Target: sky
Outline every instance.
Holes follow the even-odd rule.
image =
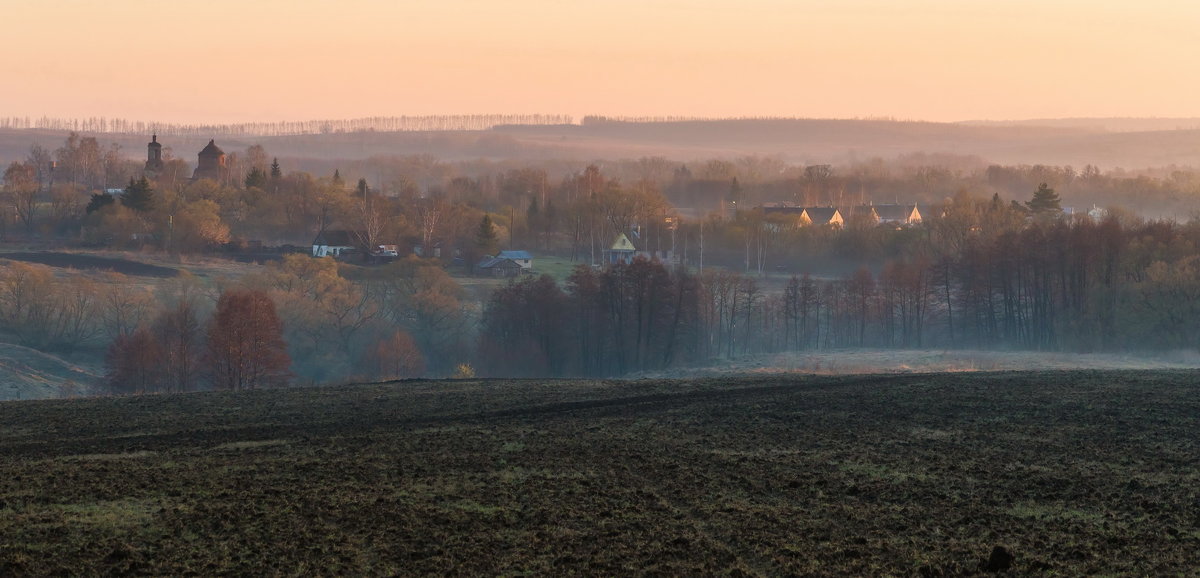
[[[599,3],[576,0],[207,0],[201,3],[142,0],[0,0],[6,23],[0,30],[0,116],[106,117],[165,122],[204,123],[358,118],[372,116],[485,113],[708,117],[773,116],[836,118],[886,117],[938,121],[1080,117],[1200,117],[1200,80],[1191,62],[1200,52],[1200,2],[1165,0],[987,0],[608,0]]]

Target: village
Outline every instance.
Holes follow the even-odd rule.
[[[1122,323],[1104,310],[1082,307],[1097,295],[1071,281],[1110,257],[1097,254],[1081,265],[1044,246],[1110,247],[1146,235],[1187,237],[1192,229],[1145,221],[1117,206],[1081,213],[1062,206],[1058,186],[1074,193],[1087,186],[1115,187],[1126,181],[1088,169],[988,166],[974,173],[857,166],[791,166],[769,157],[683,162],[659,158],[581,163],[558,174],[536,163],[493,164],[418,157],[371,158],[325,165],[328,177],[293,167],[304,160],[274,157],[258,143],[232,153],[207,137],[191,165],[172,151],[172,137],[151,133],[144,160],[130,160],[92,136],[70,133],[54,151],[35,145],[5,172],[5,235],[13,260],[60,268],[42,274],[75,275],[60,265],[117,259],[127,271],[146,261],[179,273],[195,271],[204,298],[187,297],[204,316],[228,288],[260,292],[278,306],[294,379],[313,384],[344,378],[370,366],[373,377],[447,376],[456,374],[605,376],[683,367],[717,358],[851,347],[926,347],[950,344],[1067,350],[1114,346],[1109,333],[1087,332],[1083,323]],[[94,360],[147,327],[128,319],[128,303],[107,297],[86,304],[94,325],[15,336],[41,352],[67,352]],[[592,330],[606,328],[604,348],[562,321],[587,318]],[[112,391],[138,390],[124,374],[111,372],[104,385]],[[0,271],[17,287],[36,278],[21,266]],[[150,316],[156,299],[142,288],[135,307]],[[99,280],[117,294],[135,280],[112,277]],[[72,298],[66,293],[44,295],[51,311]],[[1052,272],[1060,293],[1048,293],[1042,279]],[[13,328],[37,327],[33,320],[13,318]],[[1156,291],[1149,285],[1130,285],[1127,292]],[[1006,186],[1022,194],[1017,199],[1000,196]],[[402,366],[384,362],[404,350]],[[23,303],[11,301],[11,315],[21,315]],[[1154,261],[1123,264],[1147,269]]]
[[[443,260],[452,268],[474,276],[506,278],[537,274],[533,252],[528,248],[514,247],[475,256],[445,239],[428,236],[428,245],[418,236],[375,238],[363,228],[344,228],[345,222],[322,218],[311,245],[311,255],[367,265],[385,264],[410,255]],[[683,251],[676,247],[676,234],[687,214],[690,221],[737,218],[737,201],[723,200],[707,214],[694,208],[675,209],[665,205],[653,219],[660,236],[653,242],[640,234],[647,223],[630,223],[623,231],[612,227],[607,234],[602,230],[590,234],[610,241],[597,249],[592,242],[590,263],[594,266],[628,263],[639,257],[675,266],[683,262]],[[816,227],[836,231],[846,226],[849,219],[859,226],[880,226],[909,227],[921,224],[922,214],[942,210],[934,205],[866,204],[840,207],[828,206],[798,206],[791,202],[773,201],[760,204],[747,211],[761,216],[763,232],[776,234],[803,227]],[[197,155],[197,164],[188,182],[193,183],[205,179],[220,183],[237,183],[239,179],[228,162],[226,153],[212,139]],[[147,144],[147,157],[141,175],[154,183],[164,172],[163,147],[156,133]],[[298,246],[271,247],[256,239],[242,240],[243,253],[296,252]],[[131,233],[132,240],[154,240],[153,229]],[[510,221],[504,245],[512,245],[514,222]],[[104,192],[118,200],[126,189],[110,189]],[[670,243],[663,247],[662,230],[669,231]],[[279,170],[275,159],[273,171]],[[255,177],[253,171],[246,178]]]

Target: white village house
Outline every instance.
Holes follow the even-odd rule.
[[[327,230],[319,233],[313,241],[312,252],[312,257],[339,257],[346,253],[359,250],[355,235],[351,231],[341,230]]]

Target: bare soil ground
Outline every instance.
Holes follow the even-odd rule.
[[[177,269],[159,266],[121,258],[107,257],[79,253],[57,252],[11,252],[9,253],[0,253],[0,258],[46,265],[53,267],[81,270],[89,270],[110,271],[132,276],[143,276],[163,278],[176,276],[179,272]]]
[[[0,244],[0,258],[42,264],[62,269],[72,269],[82,271],[111,271],[131,276],[144,278],[152,282],[177,276],[183,270],[201,278],[237,278],[249,272],[261,270],[262,265],[254,262],[240,262],[230,256],[212,255],[189,255],[173,254],[154,251],[124,251],[97,249],[86,250],[66,249],[52,243],[9,242]]]
[[[1192,573],[1200,535],[1200,371],[1047,371],[620,381],[468,381],[408,382],[335,388],[6,403],[0,409],[0,575],[86,574],[623,575],[968,575],[1009,567],[1013,573],[1160,575]]]

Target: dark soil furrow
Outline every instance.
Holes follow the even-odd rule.
[[[983,572],[997,546],[1011,556],[1011,574],[1190,575],[1200,540],[1200,395],[1196,372],[1091,371],[822,377],[768,376],[740,379],[611,381],[527,380],[420,381],[343,387],[0,404],[0,575],[192,574],[537,575],[968,575]]]

